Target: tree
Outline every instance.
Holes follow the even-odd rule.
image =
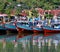
[[[48,20],[49,19],[53,18],[53,15],[51,14],[45,14],[45,16]]]
[[[32,16],[38,17],[36,16],[38,16],[38,12],[34,9],[32,11]]]

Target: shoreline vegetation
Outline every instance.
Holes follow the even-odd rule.
[[[35,10],[35,8],[41,8],[45,10],[50,10],[59,8],[60,3],[59,5],[60,1],[60,0],[50,0],[52,1],[48,0],[36,0],[38,1],[34,0],[28,0],[30,1],[26,0],[6,0],[2,1],[2,0],[0,2],[0,13],[5,13],[9,15],[10,17],[11,14],[18,15],[19,14],[24,10],[29,11],[27,10],[32,11],[33,11],[33,13],[37,12],[33,10]],[[27,13],[28,15],[28,12]],[[34,15],[35,15],[35,14],[34,13]]]

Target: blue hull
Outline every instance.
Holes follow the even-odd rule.
[[[60,28],[55,28],[47,26],[44,26],[43,29],[51,30],[55,30],[60,31]]]
[[[41,28],[33,28],[33,32],[37,32],[35,33],[39,32],[42,32],[44,30]]]
[[[25,26],[19,25],[20,26],[17,25],[18,28],[21,28],[27,30],[31,30],[33,29],[29,27],[24,25]]]
[[[22,25],[17,23],[16,25],[19,32],[20,31],[31,31],[34,30],[30,27],[28,26],[30,25]]]
[[[0,26],[0,30],[8,30],[2,26]]]
[[[48,36],[54,34],[52,33],[56,34],[54,33],[60,33],[60,29],[52,28],[54,27],[44,26],[43,28],[44,32],[44,36]]]
[[[5,28],[8,30],[16,30],[16,26],[11,24],[5,24]]]

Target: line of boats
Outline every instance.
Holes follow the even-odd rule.
[[[50,20],[49,24],[50,23],[49,25],[48,23],[49,19],[47,19],[41,20],[41,17],[37,17],[31,18],[29,20],[29,17],[21,16],[11,16],[12,18],[13,19],[9,19],[6,14],[2,15],[1,13],[0,17],[0,21],[1,20],[3,21],[1,22],[0,23],[0,32],[3,31],[13,31],[14,33],[17,32],[21,33],[22,32],[28,32],[39,33],[37,32],[42,33],[43,31],[44,35],[45,36],[49,36],[51,32],[52,34],[55,33],[60,33],[60,19],[59,21],[60,18],[56,18],[59,19],[57,21],[54,19]],[[8,21],[10,20],[10,22],[2,23],[3,22]],[[54,20],[55,20],[55,21],[54,22]]]
[[[42,33],[43,32],[44,33],[44,36],[49,36],[50,33],[60,33],[60,24],[56,23],[49,26],[48,25],[45,25],[46,23],[44,24],[44,23],[42,23],[42,21],[37,22],[37,21],[34,21],[34,23],[33,22],[29,22],[29,21],[26,23],[25,22],[24,23],[19,21],[12,21],[8,23],[5,23],[5,24],[0,24],[0,32],[1,30],[7,31],[8,30],[8,31],[14,31],[14,32],[17,31],[18,32],[21,33],[21,32],[33,32],[33,33],[38,33],[39,32],[39,33]],[[43,24],[43,25],[42,25]]]

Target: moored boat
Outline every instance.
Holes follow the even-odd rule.
[[[44,36],[49,36],[51,33],[51,35],[56,33],[60,33],[60,24],[55,24],[51,26],[44,26],[43,28],[44,32]]]
[[[42,28],[36,27],[34,29],[33,27],[33,32],[36,33],[40,33],[44,30]]]
[[[9,21],[7,20],[9,19],[7,14],[0,14],[0,33],[6,33],[6,29],[7,30],[4,26],[5,22]]]
[[[0,26],[0,34],[5,33],[6,33],[6,31],[7,29],[3,27],[5,26],[1,25]]]
[[[23,24],[18,22],[16,23],[17,31],[20,32],[28,32],[32,31],[32,28],[28,25],[30,24]]]
[[[36,33],[41,33],[43,30],[41,24],[38,23],[34,28],[33,26],[33,32]]]
[[[40,17],[36,17],[32,19],[30,19],[29,23],[30,27],[31,25],[33,29],[32,28],[33,32],[34,33],[41,33],[43,31],[42,26],[42,20],[41,22]]]
[[[15,26],[14,22],[11,22],[4,25],[4,27],[8,30],[6,31],[17,32],[16,26]]]

